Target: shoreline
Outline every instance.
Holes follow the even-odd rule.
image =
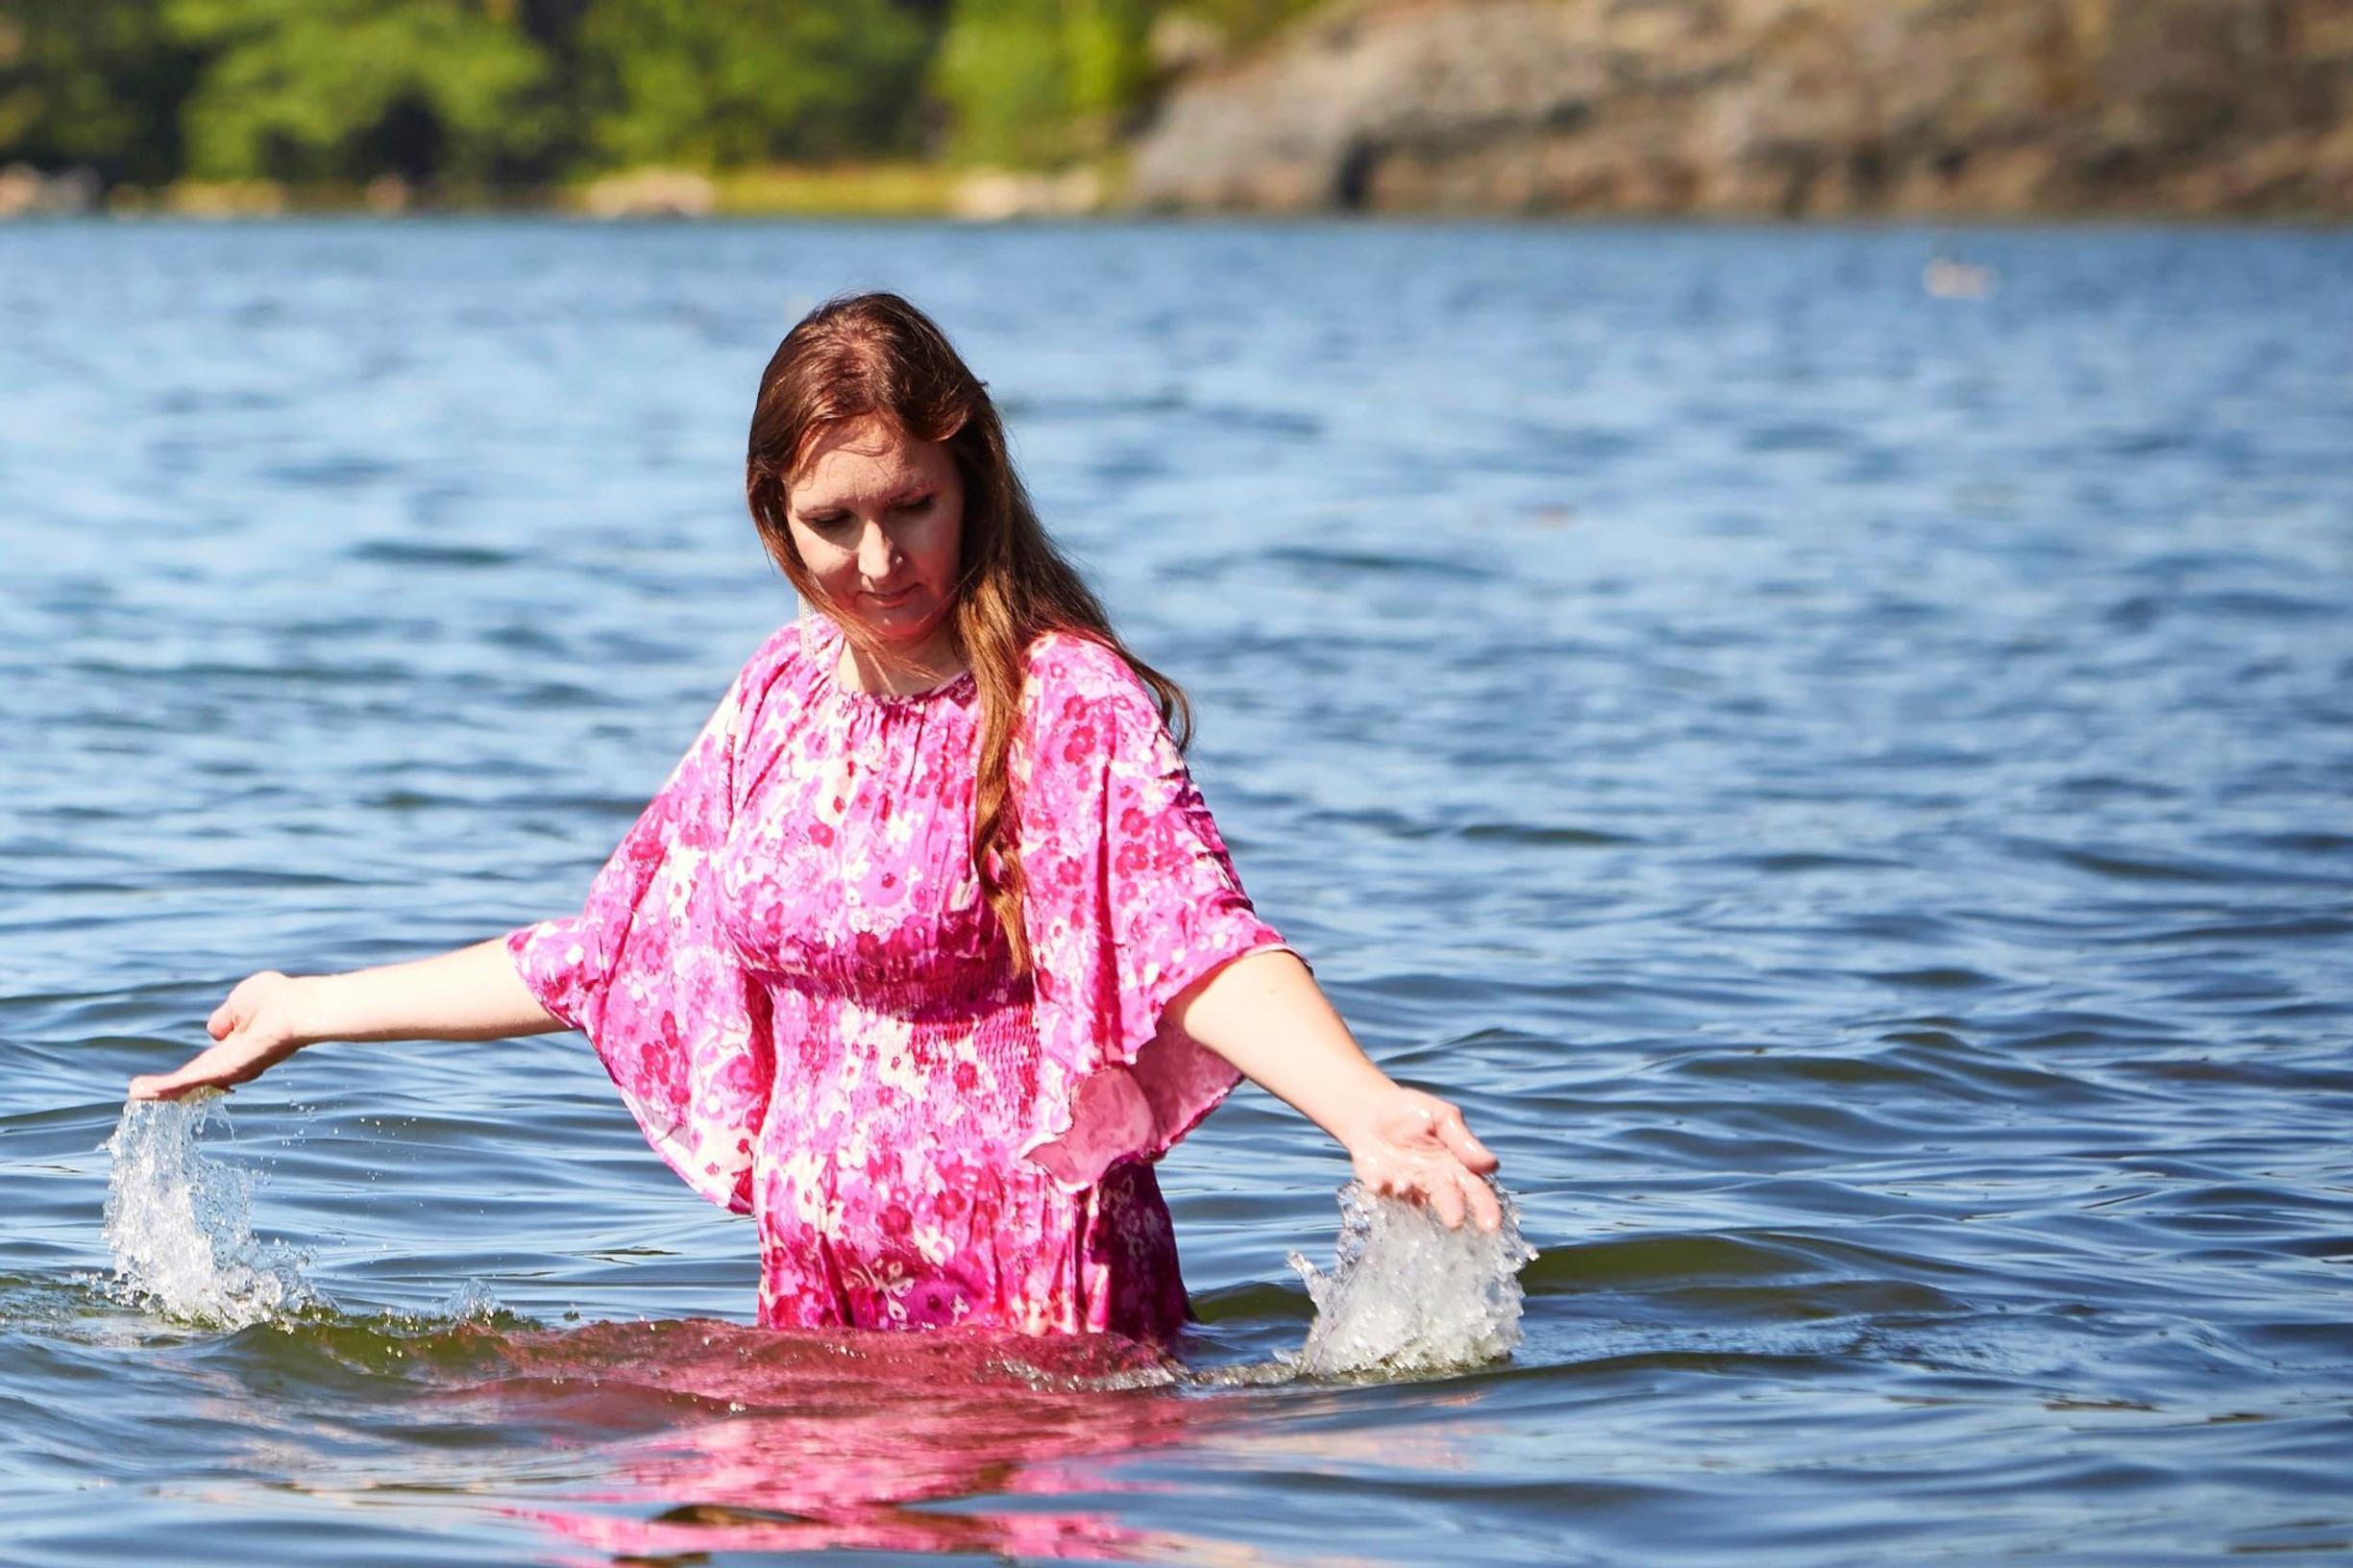
[[[536,188],[417,187],[386,175],[365,184],[182,181],[163,187],[102,186],[86,168],[47,176],[18,164],[0,171],[0,223],[61,218],[232,222],[332,218],[572,218],[601,222],[921,220],[973,222],[1126,222],[1284,224],[1612,226],[1867,229],[1950,226],[1991,229],[2134,227],[2339,229],[2353,225],[2353,209],[2115,204],[2068,208],[1997,204],[1899,204],[1828,212],[1789,212],[1719,204],[1673,208],[1645,204],[1512,208],[1305,206],[1279,209],[1145,202],[1128,197],[1125,159],[1113,157],[1052,170],[958,166],[943,163],[778,164],[711,173],[655,166]]]

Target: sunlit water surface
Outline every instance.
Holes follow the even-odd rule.
[[[0,1559],[52,1564],[750,1560],[804,1552],[1203,1563],[2175,1562],[2353,1556],[2353,234],[2287,231],[1792,231],[1371,226],[961,228],[341,222],[254,227],[37,224],[0,231]],[[898,286],[940,314],[1001,399],[1040,503],[1144,655],[1189,686],[1202,720],[1193,762],[1251,889],[1391,1071],[1454,1094],[1502,1158],[1532,1257],[1507,1300],[1508,1261],[1368,1215],[1354,1274],[1330,1281],[1346,1162],[1311,1127],[1255,1091],[1216,1115],[1163,1166],[1201,1324],[1169,1359],[1111,1342],[758,1334],[748,1228],[696,1200],[646,1149],[577,1036],[482,1045],[323,1046],[215,1108],[124,1115],[123,1081],[183,1059],[228,985],[255,968],[329,970],[429,954],[571,906],[747,652],[794,608],[740,511],[740,449],[757,372],[791,319],[832,290]],[[1461,1344],[1523,1312],[1507,1360],[1415,1360],[1432,1301]],[[1991,299],[1933,299],[1922,270],[1942,250],[1996,269]]]

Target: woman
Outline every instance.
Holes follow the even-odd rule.
[[[1173,1238],[1151,1164],[1247,1074],[1340,1139],[1366,1187],[1429,1202],[1449,1225],[1500,1223],[1488,1154],[1450,1103],[1393,1083],[1364,1057],[1298,958],[1255,914],[1177,750],[1188,711],[1178,688],[1124,650],[1094,598],[1048,541],[1013,469],[993,402],[931,320],[895,295],[829,302],[794,327],[764,373],[749,435],[747,499],[764,541],[812,612],[768,638],[594,883],[583,911],[436,958],[333,976],[254,975],[234,989],[207,1025],[217,1043],[173,1073],[134,1080],[135,1098],[245,1082],[305,1045],[326,1040],[490,1039],[573,1027],[586,1032],[654,1147],[706,1198],[757,1218],[763,1250],[759,1323],[771,1327],[973,1325],[1167,1338],[1187,1316]]]

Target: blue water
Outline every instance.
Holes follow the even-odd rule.
[[[2353,233],[2253,230],[1111,225],[1013,227],[354,222],[22,224],[0,231],[0,1560],[37,1562],[764,1561],[801,1552],[1213,1563],[2166,1563],[2353,1556]],[[849,286],[897,286],[939,315],[1002,401],[1034,492],[1141,654],[1188,685],[1201,718],[1193,763],[1250,888],[1390,1071],[1455,1095],[1500,1156],[1537,1257],[1513,1360],[1445,1377],[1278,1380],[1313,1313],[1286,1251],[1330,1255],[1340,1152],[1264,1094],[1238,1096],[1163,1167],[1202,1325],[1172,1382],[1083,1359],[1023,1373],[1003,1347],[815,1346],[752,1333],[753,1240],[650,1154],[577,1036],[479,1045],[323,1045],[239,1092],[200,1139],[314,1300],[237,1329],[165,1314],[118,1287],[101,1222],[125,1079],[184,1059],[227,987],[255,968],[327,971],[434,953],[571,906],[747,652],[795,607],[742,514],[741,448],[759,368],[798,311]],[[1940,251],[1995,269],[1989,299],[1931,298],[1922,269]]]

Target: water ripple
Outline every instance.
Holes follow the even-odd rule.
[[[848,1551],[1166,1562],[1842,1563],[2343,1556],[2349,1340],[2353,693],[2353,241],[2337,232],[1775,230],[1523,225],[603,225],[431,221],[0,227],[0,377],[15,395],[0,447],[0,928],[6,937],[0,1512],[27,1561],[162,1559],[603,1560]],[[741,659],[794,605],[740,509],[742,404],[776,332],[816,297],[880,282],[932,305],[1003,400],[1035,496],[1143,655],[1189,685],[1202,720],[1192,761],[1253,894],[1391,1069],[1458,1097],[1498,1153],[1535,1256],[1510,1360],[1414,1381],[1317,1382],[1287,1366],[1315,1312],[1283,1258],[1327,1246],[1346,1160],[1270,1097],[1244,1092],[1163,1164],[1199,1317],[1170,1367],[909,1342],[879,1358],[753,1334],[750,1229],[696,1201],[659,1165],[577,1040],[320,1047],[237,1094],[206,1153],[251,1192],[237,1237],[285,1237],[321,1304],[227,1331],[117,1298],[102,1220],[123,1082],[184,1056],[238,976],[378,965],[462,944],[574,903]],[[2000,269],[1995,309],[1925,299],[1920,270],[1940,244]]]

